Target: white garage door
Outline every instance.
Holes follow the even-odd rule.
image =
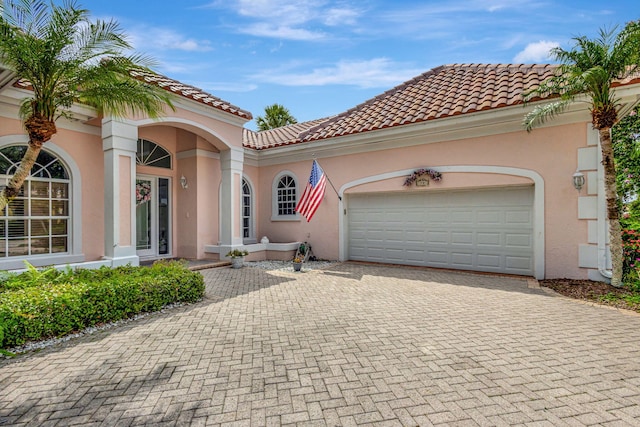
[[[534,262],[533,251],[533,187],[501,188],[500,189],[426,193],[418,192],[350,195],[348,201],[348,253],[351,260],[413,265],[525,275],[533,275]]]

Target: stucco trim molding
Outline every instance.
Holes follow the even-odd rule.
[[[208,140],[208,136],[212,136],[221,142],[228,148],[237,148],[242,149],[241,147],[237,147],[215,130],[196,121],[173,116],[163,116],[155,119],[148,118],[137,120],[128,120],[128,122],[138,127],[143,127],[153,125],[173,125],[178,128],[182,128],[178,125],[187,126],[183,128],[203,137]],[[219,149],[222,147],[215,147]]]
[[[220,160],[220,152],[213,152],[201,149],[193,149],[191,150],[183,151],[176,153],[176,158],[179,160],[196,157],[208,158],[211,159]]]
[[[531,170],[518,168],[498,166],[466,165],[452,166],[431,166],[431,168],[443,173],[483,173],[509,175],[528,178],[534,182],[534,202],[533,207],[534,223],[533,227],[534,241],[534,274],[536,279],[541,280],[545,277],[545,231],[544,178],[536,172]],[[416,169],[406,169],[397,171],[380,174],[362,178],[346,183],[339,190],[340,200],[338,205],[339,227],[339,260],[344,261],[347,255],[347,228],[345,221],[348,205],[347,199],[344,198],[344,193],[351,188],[368,183],[406,176],[412,173]]]

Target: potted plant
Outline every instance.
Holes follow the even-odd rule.
[[[245,256],[248,255],[248,251],[244,250],[237,249],[233,249],[226,254],[226,257],[231,258],[232,264],[232,268],[241,268],[243,265]]]
[[[298,271],[297,272],[301,271],[301,268],[303,261],[301,258],[297,257],[293,259],[293,263],[294,271]]]

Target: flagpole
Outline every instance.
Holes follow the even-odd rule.
[[[342,201],[342,198],[338,192],[328,176],[328,175],[324,169],[324,168],[321,167],[324,172],[325,176],[327,180],[330,184],[336,194],[337,195],[339,200]],[[319,166],[319,163],[316,158],[314,153],[313,155],[313,159]]]

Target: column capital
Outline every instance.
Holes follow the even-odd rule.
[[[244,158],[244,149],[235,147],[229,147],[231,149],[220,152],[221,170],[230,170],[240,172],[242,172],[243,168]]]
[[[105,117],[102,121],[102,129],[103,151],[106,151],[116,149],[135,153],[137,150],[138,128],[136,125],[124,119],[118,119],[111,117]]]

